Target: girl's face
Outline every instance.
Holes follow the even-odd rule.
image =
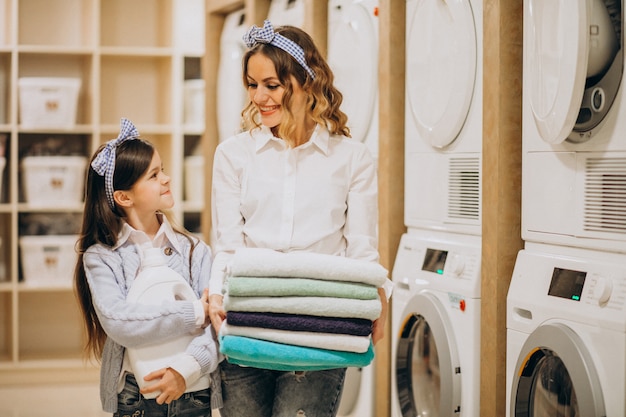
[[[158,211],[172,208],[174,204],[173,196],[170,190],[170,177],[163,172],[162,163],[159,153],[155,150],[152,160],[148,169],[137,181],[127,193],[132,200],[132,206],[135,211],[149,215],[153,214]]]
[[[273,62],[263,54],[257,53],[249,58],[247,67],[248,93],[250,99],[256,106],[261,117],[261,123],[269,128],[273,128],[279,125],[282,119],[283,111],[283,97],[285,92],[285,88],[280,82]],[[293,76],[291,76],[291,83],[293,87],[292,105],[291,110],[295,118],[298,123],[304,123],[306,112],[306,95],[299,84]]]

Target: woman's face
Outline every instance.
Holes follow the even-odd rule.
[[[248,93],[250,99],[256,106],[259,112],[262,124],[270,128],[274,128],[280,124],[283,114],[283,97],[285,92],[285,88],[280,82],[273,62],[263,54],[257,53],[249,58],[247,67]],[[293,95],[291,111],[298,123],[304,123],[306,112],[306,95],[299,84],[293,76],[291,76],[291,83],[293,87]]]

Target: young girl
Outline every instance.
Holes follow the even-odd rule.
[[[120,135],[101,147],[92,158],[87,177],[84,213],[80,238],[78,244],[79,257],[75,271],[75,285],[88,335],[87,352],[101,361],[101,399],[104,410],[118,416],[140,415],[145,416],[211,416],[211,405],[219,408],[221,399],[219,373],[215,371],[218,364],[218,354],[213,332],[208,319],[208,281],[211,265],[211,255],[209,247],[185,231],[173,227],[164,212],[173,207],[174,201],[170,189],[170,177],[164,173],[160,155],[150,143],[138,137],[138,132],[129,120],[122,118]],[[193,301],[175,300],[156,305],[127,302],[127,294],[141,266],[142,249],[145,245],[162,248],[167,265],[187,280],[199,299]],[[160,343],[191,334],[197,334],[184,352],[164,368],[156,369],[144,378],[152,383],[139,391],[126,348],[139,348]]]
[[[308,34],[293,26],[273,27],[267,20],[263,27],[252,27],[244,38],[249,49],[243,58],[243,80],[248,92],[249,102],[243,113],[250,130],[231,137],[220,144],[216,150],[213,169],[212,198],[213,222],[216,232],[216,253],[211,276],[211,320],[217,331],[226,317],[221,293],[225,268],[238,247],[265,248],[283,252],[312,252],[378,262],[377,237],[377,220],[378,216],[376,167],[373,158],[365,145],[350,138],[347,117],[340,109],[342,95],[333,85],[333,73]],[[224,406],[220,411],[222,417],[289,417],[294,416],[331,417],[336,415],[345,375],[346,368],[293,373],[238,366],[225,360],[220,365],[223,380]],[[379,288],[383,314],[373,323],[372,336],[374,344],[383,337],[387,303],[385,291]]]

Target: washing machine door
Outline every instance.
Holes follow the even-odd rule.
[[[220,58],[217,79],[217,104],[219,141],[221,141],[241,131],[242,129],[241,113],[247,102],[247,94],[243,84],[242,69],[242,59],[246,49],[242,38],[247,28],[245,24],[245,15],[243,10],[232,12],[226,16],[220,40]]]
[[[524,344],[513,375],[510,415],[516,417],[569,416],[602,417],[606,415],[599,379],[588,351],[578,335],[570,328],[562,324],[556,323],[541,326],[532,333]]]
[[[304,22],[305,8],[303,0],[271,0],[267,18],[271,21],[273,26],[275,27],[283,25],[289,25],[302,28]]]
[[[591,131],[603,120],[614,100],[621,80],[623,64],[621,48],[621,6],[618,2],[611,6],[603,0],[578,0],[564,1],[527,0],[525,19],[524,59],[526,60],[524,74],[529,95],[530,109],[538,130],[543,140],[553,145],[568,139],[577,143],[586,140],[591,136]]]
[[[328,62],[335,76],[335,85],[343,95],[342,111],[348,115],[348,126],[351,131],[352,137],[362,142],[364,141],[375,116],[374,112],[378,88],[378,29],[376,24],[375,7],[369,2],[350,0],[330,0],[329,7],[328,58]]]
[[[444,1],[418,0],[407,20],[406,84],[409,109],[421,138],[434,148],[443,148],[450,144],[458,137],[467,117],[473,96],[477,67],[477,39],[475,22],[470,0],[454,0]]]
[[[450,320],[441,302],[432,293],[424,292],[416,295],[409,300],[402,316],[404,320],[400,328],[396,354],[396,366],[395,373],[397,394],[402,417],[429,416],[451,416],[460,413],[461,389],[460,366],[457,347]]]

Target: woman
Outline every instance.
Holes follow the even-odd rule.
[[[249,130],[229,138],[218,146],[214,161],[212,206],[213,224],[216,233],[215,254],[210,284],[210,318],[217,332],[226,316],[223,306],[222,287],[225,267],[237,248],[267,248],[282,252],[307,251],[377,262],[377,180],[374,160],[365,145],[351,139],[346,116],[340,109],[342,95],[333,85],[333,74],[309,35],[295,27],[285,26],[274,29],[267,20],[262,28],[253,26],[243,38],[249,48],[243,59],[243,80],[251,100],[242,113]],[[258,416],[289,417],[300,415],[309,417],[336,416],[346,368],[309,372],[282,372],[239,366],[223,361],[221,365],[224,402],[222,417]],[[381,317],[373,323],[372,337],[374,344],[382,338],[388,300],[382,287],[378,289],[383,306]]]

